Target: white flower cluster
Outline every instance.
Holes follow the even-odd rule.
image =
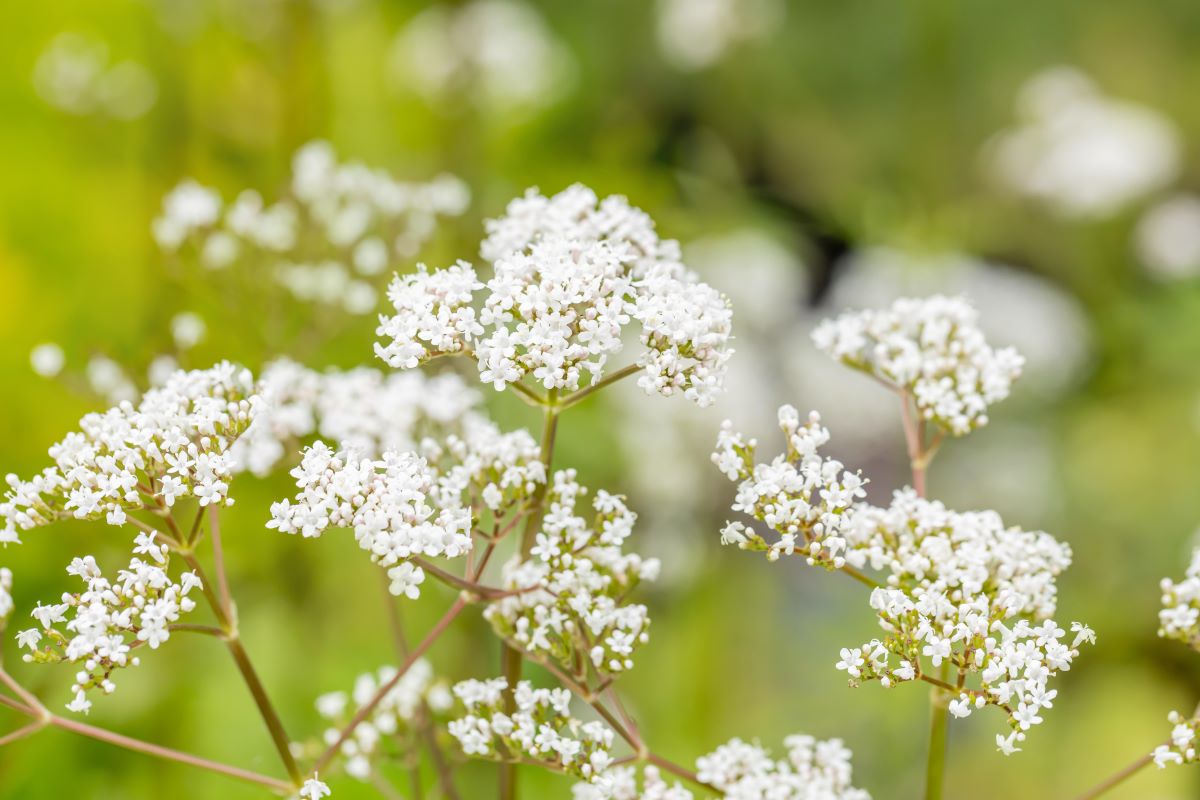
[[[157,85],[152,73],[142,64],[129,59],[112,64],[108,46],[102,41],[73,32],[65,32],[58,35],[38,57],[33,76],[34,87],[43,101],[61,111],[76,116],[103,115],[122,120],[130,120],[144,115],[154,104],[157,98]]]
[[[179,497],[194,497],[201,505],[233,503],[227,494],[233,470],[228,450],[240,434],[251,424],[259,404],[250,373],[225,361],[209,369],[176,373],[161,387],[148,391],[136,407],[127,402],[105,412],[88,414],[80,422],[81,431],[71,433],[48,451],[55,464],[26,482],[8,475],[9,492],[0,504],[0,542],[16,542],[18,533],[63,518],[104,519],[111,525],[124,525],[128,511],[140,510],[150,502],[171,507]]]
[[[1138,256],[1149,271],[1162,280],[1185,280],[1195,278],[1200,272],[1200,196],[1180,193],[1168,197],[1154,205],[1142,215],[1135,231],[1135,243]]]
[[[309,538],[321,536],[329,528],[351,528],[360,547],[370,553],[372,561],[388,570],[392,594],[417,598],[425,571],[409,562],[411,556],[458,557],[472,549],[472,517],[470,508],[462,505],[460,493],[439,493],[437,472],[422,458],[412,453],[386,452],[381,460],[358,458],[333,451],[320,440],[305,450],[301,463],[290,472],[300,490],[293,502],[286,499],[273,504],[268,527]],[[438,500],[449,500],[444,507]]]
[[[4,631],[15,607],[14,600],[12,596],[13,576],[11,569],[0,567],[0,634]]]
[[[289,195],[269,206],[258,192],[246,189],[227,207],[217,192],[187,179],[164,197],[162,213],[152,224],[155,239],[164,251],[195,256],[204,267],[216,270],[239,264],[271,271],[276,282],[301,301],[339,305],[354,315],[369,313],[377,303],[375,279],[386,271],[395,257],[412,257],[436,229],[439,217],[462,215],[469,201],[469,192],[459,179],[444,174],[427,183],[400,182],[387,173],[356,162],[339,163],[330,144],[317,140],[299,149],[293,160],[293,173]]]
[[[130,655],[134,648],[145,645],[154,650],[170,638],[170,625],[196,606],[188,596],[192,590],[201,587],[201,580],[194,572],[184,572],[176,583],[168,573],[168,547],[157,543],[149,534],[138,534],[134,554],[127,569],[120,571],[116,582],[105,578],[93,556],[75,558],[67,569],[68,574],[79,577],[87,586],[84,592],[62,595],[62,603],[37,606],[31,614],[41,626],[17,633],[18,644],[32,651],[24,657],[26,662],[47,663],[69,662],[83,664],[72,687],[75,697],[67,707],[71,711],[86,713],[92,706],[86,692],[99,688],[107,695],[116,689],[111,677],[116,669],[139,664],[139,658]],[[147,555],[149,560],[143,560],[137,555]]]
[[[869,800],[869,793],[852,786],[851,753],[839,739],[819,741],[808,735],[793,735],[785,739],[786,759],[773,759],[768,751],[756,744],[747,743],[735,738],[697,761],[697,778],[719,790],[727,800]]]
[[[1176,640],[1200,651],[1200,547],[1193,551],[1191,562],[1182,581],[1175,582],[1168,578],[1164,578],[1161,583],[1163,609],[1159,611],[1159,635],[1165,638]]]
[[[410,368],[436,355],[468,351],[476,358],[482,381],[499,389],[530,376],[547,389],[573,391],[600,380],[610,357],[622,350],[622,334],[632,321],[639,322],[644,350],[637,362],[645,370],[638,382],[648,393],[682,394],[704,407],[720,392],[730,351],[731,313],[724,296],[693,276],[680,262],[677,242],[659,239],[648,216],[619,196],[599,201],[592,190],[576,185],[549,199],[532,190],[511,203],[504,218],[490,221],[481,252],[494,266],[494,277],[482,286],[472,268],[463,261],[447,270],[397,277],[388,292],[396,313],[382,318],[375,353],[395,368]],[[481,310],[474,307],[475,293],[485,289]]]
[[[779,29],[786,5],[777,0],[657,0],[657,39],[662,53],[671,64],[680,70],[697,71],[711,67],[737,46],[764,38]]]
[[[592,502],[596,515],[591,524],[575,510],[586,490],[576,482],[574,470],[556,472],[547,497],[547,509],[529,557],[508,562],[503,571],[503,588],[518,592],[489,604],[484,614],[501,637],[515,642],[529,653],[554,659],[573,672],[585,658],[599,674],[621,673],[633,667],[633,652],[648,640],[649,613],[645,606],[624,601],[641,580],[654,580],[660,571],[660,561],[621,551],[637,517],[627,509],[622,499],[600,490]]]
[[[1173,726],[1169,743],[1160,744],[1151,754],[1155,764],[1161,769],[1172,763],[1177,764],[1193,763],[1200,759],[1196,749],[1197,737],[1200,732],[1200,719],[1186,717],[1178,711],[1171,711],[1167,719]]]
[[[542,105],[555,99],[565,87],[573,66],[569,52],[555,37],[536,8],[519,0],[473,0],[459,4],[433,4],[414,17],[396,37],[391,53],[391,75],[398,84],[411,87],[428,98],[460,103],[461,93],[466,93],[470,100],[488,110],[505,111]]]
[[[571,693],[565,689],[535,689],[529,681],[519,682],[512,693],[515,708],[511,714],[504,711],[507,682],[503,677],[485,681],[469,680],[458,683],[453,691],[465,706],[466,715],[449,723],[449,733],[457,739],[466,755],[495,759],[527,758],[592,783],[614,762],[610,753],[614,739],[613,731],[601,721],[582,722],[570,713]]]
[[[345,773],[358,780],[367,782],[373,774],[375,760],[381,755],[383,742],[412,734],[422,715],[429,712],[446,712],[454,702],[445,682],[435,682],[432,669],[427,661],[420,659],[414,663],[395,685],[379,702],[367,718],[355,728],[352,736],[342,743],[340,751],[345,760]],[[326,747],[337,741],[343,728],[360,708],[374,697],[379,687],[391,681],[396,675],[395,667],[382,667],[376,674],[366,673],[358,677],[351,693],[334,692],[317,697],[316,706],[319,715],[330,723],[323,737]]]
[[[440,438],[443,433],[460,430],[463,417],[478,415],[479,395],[453,372],[430,377],[420,372],[387,373],[363,367],[345,371],[337,370],[315,371],[285,358],[269,363],[262,372],[257,391],[263,403],[253,423],[230,450],[237,471],[246,470],[260,476],[268,474],[287,454],[299,450],[299,443],[315,434],[354,454],[376,458],[388,450],[401,451],[416,450],[424,436]]]
[[[730,480],[740,482],[732,508],[767,524],[781,538],[770,544],[740,521],[728,522],[722,533],[722,542],[748,550],[765,551],[770,560],[799,551],[810,563],[836,569],[844,566],[847,544],[843,531],[855,503],[865,495],[865,478],[844,469],[840,461],[823,457],[818,449],[830,439],[828,430],[821,426],[819,413],[812,411],[804,424],[794,406],[784,405],[778,412],[779,424],[787,440],[787,451],[768,463],[754,463],[755,442],[733,431],[731,422],[727,420],[722,424],[712,461]]]
[[[955,435],[962,435],[988,423],[987,407],[1006,398],[1022,367],[1024,359],[1012,348],[992,349],[977,324],[977,311],[964,299],[937,295],[922,299],[903,298],[895,301],[889,309],[847,312],[818,326],[812,335],[816,346],[838,361],[868,374],[899,390],[910,392],[920,414]]]
[[[989,160],[995,175],[1013,191],[1040,201],[1065,218],[1098,218],[1112,215],[1139,198],[1171,181],[1178,174],[1182,158],[1179,135],[1170,121],[1152,109],[1108,96],[1085,74],[1070,67],[1054,67],[1035,76],[1023,87],[1017,102],[1023,119],[991,141]]]
[[[656,766],[648,765],[643,769],[642,786],[638,787],[637,770],[633,765],[611,767],[591,783],[578,783],[573,787],[572,800],[694,800],[694,795],[678,782],[667,783]]]
[[[1063,642],[1066,632],[1051,619],[1056,607],[1056,577],[1070,564],[1070,548],[1045,533],[1006,527],[996,512],[954,512],[939,503],[920,498],[911,488],[896,492],[890,508],[857,507],[847,530],[847,563],[887,572],[886,584],[872,591],[870,602],[887,637],[843,650],[837,667],[847,672],[853,686],[863,680],[878,680],[887,687],[923,676],[923,657],[935,667],[954,671],[960,688],[949,708],[954,717],[964,717],[988,704],[998,706],[1007,713],[1013,733],[996,739],[1003,752],[1012,752],[1030,727],[1042,722],[1041,711],[1050,707],[1058,691],[1048,689],[1048,679],[1070,668],[1082,642],[1094,643],[1094,633],[1081,623],[1072,623],[1073,642]],[[966,683],[971,674],[979,675],[978,689]]]

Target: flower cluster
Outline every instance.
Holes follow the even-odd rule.
[[[432,4],[416,16],[398,34],[392,47],[391,70],[395,83],[414,89],[428,99],[461,103],[462,95],[489,111],[507,111],[542,105],[555,99],[565,87],[574,66],[568,50],[557,40],[536,8],[520,0],[472,0],[461,4]]]
[[[463,214],[470,196],[462,181],[444,174],[427,183],[400,182],[387,173],[356,162],[339,163],[330,144],[317,140],[296,151],[289,194],[274,204],[266,204],[259,193],[248,189],[226,206],[217,192],[187,179],[164,197],[162,214],[153,222],[154,237],[164,251],[195,256],[204,267],[218,271],[236,264],[271,268],[275,281],[299,300],[339,305],[352,314],[366,314],[376,306],[375,278],[385,272],[395,257],[413,256],[436,229],[438,218]]]
[[[622,551],[622,546],[630,534],[637,516],[627,509],[622,499],[600,490],[592,502],[596,515],[591,524],[575,510],[586,490],[577,483],[573,469],[556,473],[547,498],[547,509],[528,558],[511,560],[503,570],[503,586],[514,593],[492,603],[484,613],[499,635],[537,657],[550,657],[574,671],[584,659],[600,674],[624,672],[633,666],[632,653],[648,640],[648,609],[624,600],[640,581],[657,578],[660,562]]]
[[[75,32],[64,32],[55,37],[37,59],[33,76],[34,87],[43,101],[61,111],[76,116],[107,116],[122,120],[130,120],[143,116],[156,103],[158,88],[152,73],[141,63],[131,60],[112,62],[108,46],[102,41]]]
[[[1177,764],[1192,763],[1199,760],[1196,747],[1197,737],[1200,732],[1200,720],[1195,717],[1188,718],[1177,711],[1171,711],[1167,718],[1173,726],[1169,743],[1160,744],[1151,754],[1155,764],[1161,769],[1172,763]]]
[[[1050,707],[1058,691],[1048,689],[1048,681],[1059,672],[1069,670],[1081,643],[1094,641],[1094,633],[1084,625],[1072,623],[1073,642],[1063,642],[1066,632],[1051,619],[1056,607],[1056,577],[1070,564],[1070,548],[1047,534],[1006,527],[996,512],[954,512],[907,489],[896,492],[889,508],[857,507],[847,530],[847,563],[887,572],[886,584],[873,590],[870,602],[886,635],[856,648],[843,649],[837,667],[847,672],[853,686],[864,680],[879,680],[885,687],[923,677],[923,657],[935,667],[959,676],[949,710],[959,718],[987,705],[999,706],[1007,713],[1013,733],[996,739],[1001,749],[1010,753],[1032,725],[1042,722],[1041,711]],[[966,682],[972,673],[980,677],[977,689]]]
[[[530,376],[548,390],[573,391],[599,381],[610,358],[622,349],[624,329],[633,321],[640,323],[643,351],[637,362],[643,373],[638,383],[649,393],[682,394],[700,405],[708,405],[720,390],[730,351],[731,313],[724,297],[694,276],[680,263],[678,243],[659,239],[648,216],[618,196],[599,201],[591,190],[575,185],[550,199],[532,191],[511,203],[505,217],[488,222],[488,236],[480,250],[494,264],[494,276],[482,285],[470,265],[462,262],[446,270],[397,277],[388,292],[396,313],[382,318],[375,352],[394,368],[410,368],[440,354],[468,352],[476,359],[482,381],[500,389]],[[485,289],[481,310],[474,307],[475,293]]]
[[[360,781],[369,781],[375,769],[375,763],[385,750],[386,741],[397,742],[406,752],[416,746],[415,741],[409,741],[425,715],[447,711],[454,702],[446,683],[434,681],[433,671],[427,661],[422,659],[415,662],[390,691],[386,693],[364,721],[354,728],[353,735],[341,744],[340,752],[345,759],[344,768],[347,774]],[[395,667],[383,667],[375,673],[366,673],[358,677],[350,694],[339,691],[317,697],[316,708],[320,716],[330,724],[323,736],[325,745],[331,745],[337,741],[343,728],[360,708],[374,697],[379,687],[385,685],[396,676]]]
[[[697,776],[699,780],[718,789],[729,800],[869,800],[869,793],[852,786],[851,753],[839,739],[820,741],[808,735],[793,735],[785,739],[786,759],[773,759],[768,751],[756,744],[750,744],[736,738],[697,760]]]
[[[606,772],[596,778],[593,783],[578,783],[573,787],[572,800],[694,800],[694,795],[678,782],[670,783],[664,780],[658,768],[648,764],[643,770],[642,786],[638,786],[637,769],[632,765],[610,767]]]
[[[26,482],[8,475],[9,492],[0,504],[0,541],[17,541],[18,531],[31,529],[61,518],[104,519],[111,525],[124,525],[129,511],[141,510],[148,504],[169,508],[181,497],[194,497],[201,505],[233,503],[227,493],[234,468],[228,451],[240,434],[251,424],[259,404],[250,373],[225,361],[210,369],[175,373],[163,386],[147,392],[136,407],[126,402],[106,412],[85,415],[79,428],[48,451],[55,464]]]
[[[787,451],[768,463],[754,463],[756,442],[734,432],[730,421],[723,422],[712,461],[730,480],[740,482],[732,509],[754,517],[779,534],[779,539],[770,544],[740,521],[729,522],[722,534],[722,542],[750,550],[766,551],[770,560],[799,551],[807,557],[809,563],[839,569],[844,566],[847,544],[843,531],[855,502],[865,496],[864,478],[843,468],[841,462],[823,457],[818,449],[830,439],[828,430],[821,426],[819,413],[812,412],[803,424],[795,407],[785,405],[779,409],[778,420],[787,442]]]
[[[936,295],[925,299],[899,298],[888,309],[847,312],[818,326],[812,335],[815,345],[834,359],[877,378],[897,390],[910,393],[922,417],[959,436],[988,423],[987,407],[1006,398],[1022,367],[1024,359],[1012,348],[992,349],[977,325],[977,312],[966,300]]]
[[[426,436],[439,438],[446,433],[460,431],[463,418],[478,415],[479,396],[452,372],[430,377],[416,371],[385,374],[372,368],[315,371],[285,358],[267,364],[256,388],[263,404],[253,423],[230,451],[237,470],[247,470],[259,476],[267,474],[290,452],[299,450],[299,443],[316,434],[345,450],[376,459],[389,450],[402,451],[415,450]]]
[[[1159,635],[1165,638],[1176,640],[1200,651],[1200,547],[1194,551],[1184,580],[1175,582],[1165,577],[1161,583],[1163,609],[1159,611]]]
[[[393,594],[417,598],[425,571],[409,562],[413,556],[458,557],[472,549],[472,518],[470,509],[461,504],[461,495],[438,492],[438,476],[424,459],[412,453],[386,452],[380,461],[332,451],[325,443],[319,441],[305,450],[301,463],[290,472],[300,490],[293,502],[286,499],[273,504],[268,527],[309,538],[318,537],[331,528],[351,528],[360,547],[370,553],[372,561],[387,569]],[[450,501],[439,505],[439,499]]]
[[[512,692],[513,709],[511,713],[505,712],[505,696],[508,685],[504,677],[485,681],[469,680],[458,683],[453,690],[465,707],[466,715],[449,723],[449,733],[459,741],[465,755],[494,759],[527,758],[592,783],[612,764],[611,750],[614,738],[612,730],[600,721],[581,722],[570,713],[571,693],[565,689],[535,689],[529,681],[521,681]]]
[[[6,627],[15,607],[14,601],[12,595],[13,575],[11,571],[7,568],[0,567],[0,633],[2,633]]]
[[[1179,174],[1182,158],[1179,134],[1170,121],[1156,110],[1107,95],[1089,76],[1073,68],[1059,66],[1037,74],[1024,85],[1018,98],[1019,122],[998,134],[990,144],[988,158],[996,177],[1012,191],[1044,203],[1060,216],[1072,218],[1102,218],[1111,216],[1138,199],[1166,185]]]
[[[195,607],[188,594],[201,586],[201,579],[193,572],[184,572],[176,583],[168,573],[168,548],[147,534],[139,534],[129,567],[119,572],[116,582],[105,578],[93,556],[75,558],[67,569],[68,574],[77,577],[87,585],[83,592],[62,595],[62,603],[37,606],[31,614],[41,626],[19,632],[17,638],[20,645],[32,651],[24,657],[27,662],[83,664],[72,688],[75,696],[67,709],[85,714],[92,706],[86,692],[97,688],[108,694],[116,689],[111,677],[116,669],[139,664],[139,659],[131,654],[134,649],[143,645],[156,649],[170,638],[170,625]]]

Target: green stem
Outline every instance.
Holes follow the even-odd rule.
[[[608,386],[642,370],[641,366],[637,364],[631,364],[585,388],[579,390],[563,398],[557,407],[561,411],[576,404],[592,394]]]
[[[931,704],[931,720],[926,775],[925,800],[940,800],[943,795],[943,785],[947,746],[949,693],[940,687],[936,687],[931,690],[930,698]],[[941,681],[945,683],[948,676],[949,661],[943,661]]]
[[[557,389],[549,390],[544,413],[540,457],[546,471],[546,481],[537,488],[531,504],[532,510],[527,519],[520,543],[520,553],[522,557],[528,556],[543,518],[545,497],[549,483],[552,479],[550,472],[556,436],[558,415],[557,400]],[[505,644],[502,648],[502,658],[503,674],[507,681],[506,706],[511,710],[513,703],[512,693],[520,679],[523,661],[521,652]],[[517,796],[517,772],[515,763],[504,763],[500,765],[499,794],[501,800],[514,800]]]

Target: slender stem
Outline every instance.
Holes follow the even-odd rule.
[[[17,729],[4,736],[0,736],[0,747],[10,744],[38,732],[48,724],[45,720],[38,720]]]
[[[420,643],[413,649],[392,678],[379,687],[370,700],[359,708],[354,716],[341,731],[337,739],[326,748],[318,759],[313,770],[319,772],[324,769],[339,751],[342,745],[402,678],[411,667],[436,640],[467,605],[466,599],[460,596]]]
[[[423,697],[420,702],[421,714],[417,727],[432,760],[443,793],[448,800],[459,800],[459,795],[454,784],[450,766],[437,739],[433,726],[432,710]],[[403,661],[409,657],[409,650],[401,616],[394,597],[390,593],[385,572],[379,571],[383,579],[382,586],[384,599],[397,657]]]
[[[868,586],[876,589],[882,585],[878,582],[856,569],[848,565],[843,565],[839,570],[855,580]]]
[[[1077,796],[1077,800],[1090,800],[1101,796],[1119,785],[1153,762],[1153,755],[1148,753],[1088,790]]]
[[[522,400],[528,404],[537,407],[543,407],[547,401],[540,395],[521,383],[518,382],[507,385],[519,394]]]
[[[139,740],[72,720],[52,715],[48,723],[53,726],[117,746],[165,759],[189,765],[269,788],[277,791],[290,793],[295,790],[295,785],[271,777],[183,752]]]
[[[949,695],[945,689],[936,686],[931,692],[931,720],[926,775],[925,800],[940,800],[942,795],[947,744],[948,716],[948,703]],[[948,676],[949,661],[942,661],[942,683]]]
[[[527,519],[520,543],[520,553],[523,558],[529,554],[542,520],[545,496],[551,477],[550,473],[557,428],[557,389],[552,389],[548,394],[543,421],[543,432],[540,453],[541,460],[545,468],[546,480],[537,489],[532,499],[532,510]],[[522,663],[521,652],[504,643],[502,647],[502,660],[503,674],[507,681],[506,706],[510,714],[515,706],[512,693],[520,679]],[[499,787],[500,800],[515,800],[517,793],[517,771],[515,763],[503,763],[500,768]]]
[[[221,537],[218,510],[215,505],[209,505],[209,525],[213,551],[214,566],[220,598],[225,610],[226,616],[231,622],[235,620],[236,615],[227,577]]]
[[[412,557],[411,561],[422,569],[450,586],[483,598],[508,596],[513,593],[507,590],[485,586],[467,579],[460,577],[440,568],[424,559]]]
[[[924,447],[924,421],[916,419],[916,414],[913,408],[910,394],[906,391],[900,393],[902,408],[902,416],[907,448],[912,474],[912,484],[919,497],[925,498],[926,494],[926,473],[928,466],[928,459]]]
[[[702,782],[694,772],[687,769],[653,753],[649,753],[645,756],[647,761],[672,774],[689,781],[696,785],[706,788],[717,793],[718,790],[706,783]]]
[[[225,633],[224,640],[233,657],[235,662],[267,728],[276,750],[290,778],[298,785],[302,782],[302,775],[290,750],[290,740],[276,711],[240,639],[239,633],[232,618],[221,601],[213,592],[202,566],[193,553],[185,551],[181,555],[201,579],[203,589],[221,628]],[[214,551],[219,555],[219,549]]]
[[[592,394],[608,386],[642,370],[641,366],[637,364],[631,364],[611,374],[591,385],[564,397],[557,405],[560,410],[568,408],[576,404]]]
[[[3,669],[0,667],[0,682],[2,682],[19,697],[28,709],[29,713],[35,716],[41,715],[47,717],[49,713],[40,700],[22,686]]]
[[[1153,753],[1147,753],[1091,788],[1078,795],[1076,800],[1092,800],[1108,792],[1153,762]],[[1200,716],[1200,704],[1197,704],[1192,716],[1194,720]],[[1162,744],[1171,744],[1169,740]]]

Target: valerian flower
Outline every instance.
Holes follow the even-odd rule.
[[[447,712],[454,702],[447,683],[435,679],[428,661],[421,659],[414,663],[392,688],[379,701],[367,717],[340,746],[340,753],[346,773],[360,782],[370,780],[379,761],[387,755],[386,742],[398,744],[403,752],[411,752],[419,745],[417,725],[433,721],[425,718],[427,714]],[[321,695],[316,702],[317,713],[330,725],[323,733],[323,743],[313,743],[314,752],[337,741],[342,730],[361,707],[372,700],[380,687],[390,682],[396,675],[395,667],[382,667],[375,673],[365,673],[357,678],[350,693],[339,691]]]
[[[1200,651],[1200,547],[1193,552],[1191,562],[1182,581],[1176,582],[1166,577],[1161,581],[1162,601],[1163,608],[1159,612],[1159,635],[1165,638],[1176,640]]]
[[[485,258],[493,263],[493,277],[482,283],[471,266],[463,261],[447,269],[397,277],[388,291],[395,313],[381,318],[376,354],[394,368],[410,368],[439,355],[466,353],[476,360],[481,380],[500,389],[530,377],[547,390],[572,392],[601,380],[611,358],[623,349],[625,329],[636,321],[640,326],[639,384],[649,393],[682,394],[702,406],[710,404],[721,388],[730,351],[731,315],[726,298],[702,282],[680,262],[678,243],[659,240],[647,215],[618,197],[599,202],[592,191],[577,185],[549,199],[532,192],[510,204],[506,217],[488,223],[489,236],[481,248]]]
[[[503,569],[503,586],[514,593],[491,603],[484,613],[499,635],[536,657],[549,657],[573,672],[581,662],[590,663],[598,674],[621,673],[633,667],[632,653],[648,640],[649,612],[644,605],[627,602],[626,597],[643,580],[654,580],[660,569],[659,561],[623,551],[623,544],[631,533],[637,515],[628,510],[622,498],[600,491],[592,501],[595,517],[591,522],[575,512],[585,490],[576,482],[574,470],[556,472],[547,496],[547,509],[529,557],[511,560]]]
[[[155,650],[170,638],[170,626],[196,607],[189,594],[201,586],[201,579],[193,572],[184,572],[177,581],[168,574],[169,550],[148,534],[138,535],[134,556],[126,569],[120,571],[115,581],[105,578],[93,556],[76,557],[67,569],[68,574],[79,578],[87,585],[83,592],[63,594],[60,603],[37,606],[31,614],[41,626],[18,634],[18,642],[31,651],[24,656],[26,662],[47,663],[67,662],[82,665],[71,688],[74,698],[67,708],[72,711],[86,713],[92,704],[86,693],[97,688],[109,695],[116,689],[111,675],[120,668],[138,665],[140,659],[132,652],[143,645]],[[149,556],[145,561],[138,554]]]
[[[958,437],[988,423],[988,407],[1006,398],[1023,365],[1023,358],[1012,348],[992,349],[977,325],[977,312],[965,299],[934,296],[922,299],[903,298],[894,302],[888,309],[847,312],[832,320],[826,320],[812,333],[815,345],[839,362],[862,371],[899,391],[910,393],[920,415]]]
[[[868,793],[852,786],[851,753],[839,739],[820,741],[808,735],[793,735],[785,739],[786,759],[775,759],[762,747],[736,738],[697,760],[697,776],[699,780],[718,789],[727,800],[840,800],[871,800]]]
[[[210,369],[176,373],[161,387],[148,391],[136,406],[126,401],[106,412],[88,414],[80,420],[80,429],[49,449],[55,464],[27,481],[8,475],[9,492],[0,504],[0,541],[17,541],[18,533],[64,518],[105,520],[111,525],[124,525],[128,512],[141,510],[149,503],[171,508],[181,496],[193,498],[202,506],[233,504],[228,492],[234,468],[228,453],[234,442],[250,425],[259,406],[250,372],[224,361]]]
[[[453,691],[465,708],[465,714],[449,724],[449,731],[459,742],[465,755],[496,759],[517,755],[593,783],[612,763],[613,731],[601,721],[582,722],[570,713],[571,694],[568,690],[536,688],[528,681],[519,682],[512,693],[514,707],[511,713],[505,710],[505,692],[509,685],[503,677],[485,681],[469,680],[457,684]]]
[[[768,463],[754,463],[756,442],[734,432],[729,420],[722,424],[712,461],[730,480],[739,482],[733,509],[763,522],[780,536],[775,542],[769,543],[741,522],[728,522],[722,536],[723,543],[737,545],[743,549],[765,551],[769,559],[775,560],[782,554],[801,553],[812,564],[820,564],[828,568],[841,568],[845,563],[846,541],[842,532],[851,514],[852,506],[865,495],[865,479],[859,474],[845,469],[841,462],[821,456],[819,450],[830,438],[828,430],[821,426],[819,413],[811,412],[804,424],[795,408],[783,405],[779,410],[779,423],[786,439],[786,451]]]

